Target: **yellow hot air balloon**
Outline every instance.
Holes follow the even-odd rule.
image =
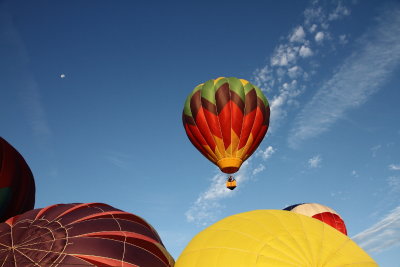
[[[177,260],[175,267],[265,267],[295,266],[326,267],[349,266],[367,267],[378,266],[370,256],[348,237],[322,222],[300,214],[278,210],[256,210],[228,217],[212,225],[201,232],[192,239]]]

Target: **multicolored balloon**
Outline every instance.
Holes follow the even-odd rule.
[[[31,171],[28,165],[20,153],[4,139],[0,136],[0,222],[3,222],[9,218],[32,209],[34,208],[35,200],[35,182]]]
[[[100,203],[89,203],[85,204],[62,204],[50,206],[42,209],[35,209],[9,219],[4,223],[0,223],[0,266],[111,266],[137,267],[138,266],[169,267],[174,265],[174,261],[163,245],[161,239],[151,225],[138,216],[114,208],[108,205]]]
[[[347,235],[347,230],[344,221],[338,213],[334,210],[324,205],[316,203],[299,203],[301,204],[296,204],[285,208],[284,210],[290,211],[310,217],[317,219],[331,226],[346,235]]]
[[[243,79],[221,77],[214,80],[210,80],[197,86],[187,98],[183,112],[183,124],[186,131],[187,135],[192,143],[204,156],[219,167],[222,172],[230,174],[238,171],[243,162],[252,155],[259,145],[267,132],[269,124],[270,110],[268,101],[262,92],[258,87]]]
[[[175,267],[194,267],[223,266],[236,267],[251,266],[264,267],[277,266],[281,267],[288,266],[322,266],[326,267],[349,266],[377,267],[378,265],[367,253],[348,237],[322,222],[297,213],[278,210],[256,210],[228,217],[208,227],[193,238],[176,261]]]

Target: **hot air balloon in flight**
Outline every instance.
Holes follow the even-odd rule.
[[[141,266],[164,267],[170,267],[174,266],[174,261],[165,248],[159,236],[152,226],[139,216],[116,209],[108,205],[100,203],[90,203],[76,204],[59,204],[40,209],[35,209],[9,219],[5,222],[0,224],[0,265],[6,267],[45,266],[98,266],[109,267],[113,266],[134,267]]]
[[[336,211],[331,208],[327,207],[327,206],[316,203],[303,203],[299,204],[295,204],[285,208],[284,210],[295,212],[312,218],[317,219],[331,226],[346,235],[347,235],[347,230],[344,221],[341,217]]]
[[[256,86],[245,80],[232,77],[228,78],[221,77],[216,79],[210,80],[197,86],[187,98],[184,106],[183,115],[183,124],[187,135],[192,144],[208,159],[213,163],[219,167],[221,171],[228,174],[232,174],[238,171],[243,162],[251,156],[260,144],[268,130],[270,114],[269,104],[266,98],[260,89]],[[227,187],[233,190],[236,186],[236,180],[230,175],[227,181]]]
[[[265,267],[318,266],[331,267],[343,266],[354,267],[379,267],[376,263],[367,253],[348,237],[322,222],[297,213],[278,210],[255,210],[230,216],[210,226],[195,236],[189,243],[176,261],[175,267],[204,267],[215,266],[246,267],[250,266]]]
[[[32,209],[33,209],[35,202],[35,182],[31,171],[28,165],[20,153],[4,139],[0,136],[0,223],[11,217]]]

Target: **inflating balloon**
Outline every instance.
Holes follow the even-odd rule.
[[[374,267],[378,266],[372,258],[351,239],[322,222],[297,213],[278,210],[256,210],[228,217],[208,227],[193,238],[176,261],[175,267],[205,267],[214,266],[247,267],[252,266],[256,267],[313,266],[335,267],[340,266]]]
[[[35,182],[31,170],[19,152],[5,140],[0,137],[0,223],[11,217],[32,209],[33,209],[35,202]]]
[[[302,203],[300,204],[296,204],[285,208],[284,210],[295,212],[303,215],[317,219],[331,226],[346,235],[347,235],[347,230],[344,221],[338,213],[334,210],[326,206],[320,204],[314,203]]]
[[[0,262],[1,266],[100,266],[109,267],[114,266],[135,267],[140,266],[169,267],[174,265],[174,261],[163,245],[161,239],[151,225],[138,216],[116,209],[108,205],[99,203],[89,203],[87,204],[62,204],[50,206],[42,209],[35,209],[9,219],[4,223],[0,223]]]
[[[187,135],[192,143],[206,158],[219,167],[222,172],[229,174],[237,172],[244,161],[252,155],[259,145],[267,132],[269,124],[270,110],[268,101],[260,89],[246,80],[234,78],[225,78],[221,77],[214,80],[210,80],[197,86],[187,98],[183,112],[183,124]]]

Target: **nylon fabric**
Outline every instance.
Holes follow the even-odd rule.
[[[195,88],[186,100],[183,112],[183,124],[188,137],[194,146],[207,158],[221,169],[224,173],[235,173],[241,166],[222,166],[217,163],[224,158],[239,158],[242,162],[251,156],[258,147],[268,130],[270,111],[268,102],[259,88],[242,79],[221,77],[214,80],[210,80],[195,87]]]
[[[333,267],[342,266],[363,266],[367,267],[378,266],[373,259],[354,242],[349,238],[322,222],[297,213],[278,210],[257,210],[230,216],[208,227],[193,238],[176,261],[175,267],[203,267],[226,266],[232,267],[303,266]]]

